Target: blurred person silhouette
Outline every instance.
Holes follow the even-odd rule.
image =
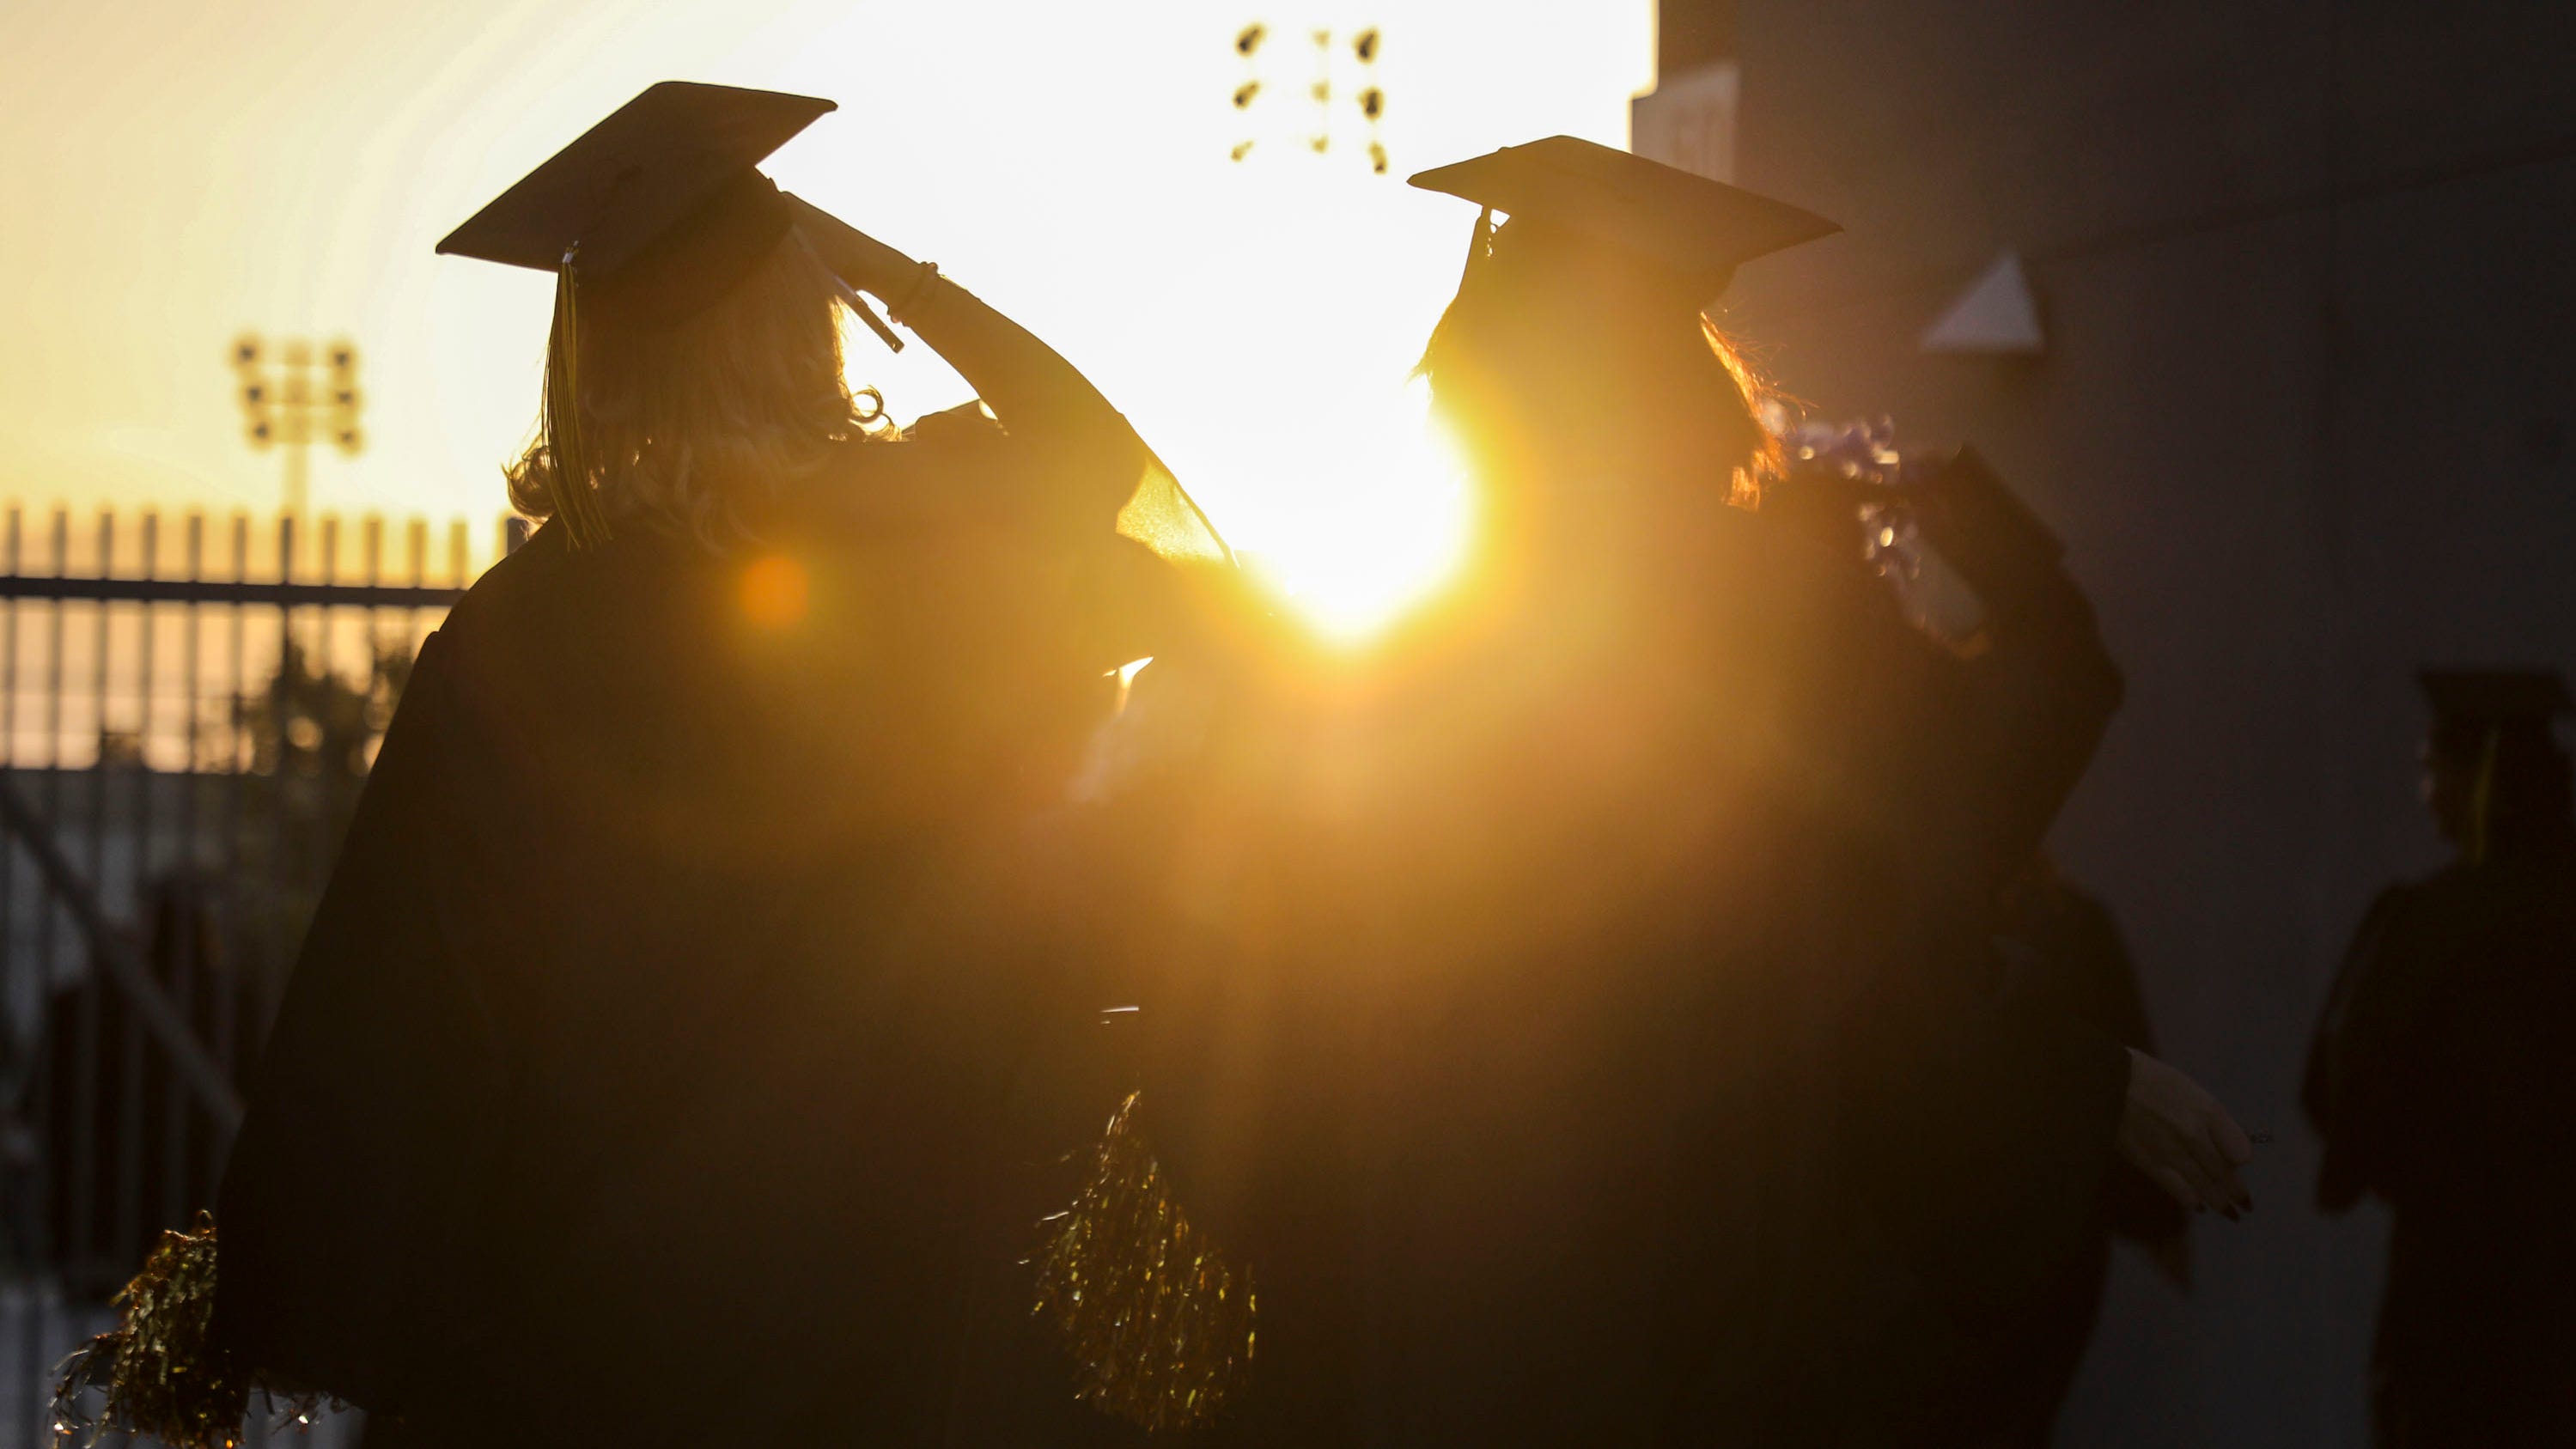
[[[2570,757],[2551,729],[2570,701],[2559,674],[2541,671],[2426,671],[2421,680],[2433,718],[2423,749],[2422,799],[2455,858],[2427,878],[2385,888],[2369,908],[2335,983],[2309,1058],[2302,1105],[2325,1143],[2317,1190],[2320,1206],[2339,1214],[2369,1194],[2386,1200],[2393,1217],[2371,1375],[2375,1443],[2389,1447],[2576,1444],[2576,1236],[2566,1217],[2576,1194],[2576,1144],[2564,1084],[2565,1039],[2576,1029],[2576,812],[2571,812]]]
[[[2117,705],[2120,683],[2049,535],[1967,454],[1909,493],[1908,505],[1983,606],[1975,639],[1936,641],[1867,565],[1856,507],[1770,507],[1837,479],[1785,477],[1751,372],[1702,315],[1738,264],[1835,229],[1795,207],[1563,136],[1414,177],[1483,206],[1465,275],[1421,366],[1476,476],[1481,544],[1463,584],[1367,655],[1247,671],[1177,831],[1179,914],[1204,942],[1141,976],[1135,1107],[1112,1136],[1151,1144],[1156,1186],[1188,1220],[1193,1282],[1216,1264],[1258,1286],[1259,1329],[1226,1320],[1236,1373],[1196,1344],[1145,1336],[1159,1360],[1093,1334],[1096,1401],[1145,1422],[1209,1420],[1223,1443],[1973,1443],[1985,1392],[1973,1354],[2088,1254],[2105,1180],[2122,1153],[2181,1202],[2239,1212],[2244,1134],[2183,1074],[2017,991],[1991,947],[1998,890],[2029,860]],[[1130,1318],[1188,1299],[1121,1295],[1185,1239],[1113,1232],[1083,1212],[1049,1264]],[[1189,682],[1180,660],[1139,682],[1140,697]]]
[[[808,97],[670,81],[644,91],[466,221],[439,250],[552,273],[556,300],[538,438],[507,474],[514,505],[543,526],[475,584],[423,647],[287,990],[220,1195],[213,1326],[217,1387],[332,1396],[368,1411],[370,1443],[696,1445],[727,1440],[933,1442],[950,1407],[972,1264],[1012,1262],[1053,1188],[1038,1153],[1007,1150],[1019,1056],[1067,1000],[1093,1005],[1022,861],[1119,689],[1118,666],[1153,653],[1186,560],[1224,569],[1224,546],[1108,400],[1048,346],[938,273],[774,187],[756,165],[833,105]],[[844,381],[843,322],[878,322],[863,291],[957,368],[982,401],[895,431],[876,397]],[[198,1449],[229,1444],[239,1403],[179,1416]]]

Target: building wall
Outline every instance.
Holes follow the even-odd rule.
[[[2440,858],[2413,798],[2414,668],[2429,660],[2544,661],[2576,669],[2576,466],[2568,445],[2576,394],[2576,270],[2568,262],[2576,205],[2576,6],[2208,0],[2083,7],[2029,0],[1742,0],[1738,181],[1841,219],[1848,234],[1747,268],[1727,312],[1785,386],[1827,417],[1887,412],[1915,443],[1972,439],[2063,534],[2131,681],[2129,703],[2057,833],[2058,854],[2116,907],[2140,961],[2165,1052],[2278,1139],[2249,1172],[2258,1210],[2246,1224],[2201,1223],[2188,1298],[2125,1257],[2062,1442],[2086,1445],[2327,1446],[2363,1441],[2362,1381],[2384,1224],[2371,1211],[2330,1223],[2309,1206],[2317,1150],[2294,1104],[2307,1033],[2346,936],[2376,886]],[[2004,360],[1922,355],[1916,337],[2005,246],[2024,254],[2050,338],[2044,356]]]

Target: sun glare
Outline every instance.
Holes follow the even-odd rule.
[[[1358,645],[1433,596],[1456,574],[1472,542],[1471,488],[1461,457],[1428,406],[1428,388],[1418,380],[1390,395],[1383,409],[1336,431],[1340,455],[1295,490],[1297,504],[1268,512],[1241,538],[1247,568],[1282,596],[1317,633],[1342,646]]]

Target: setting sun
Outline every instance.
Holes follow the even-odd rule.
[[[1337,437],[1339,457],[1318,463],[1305,506],[1268,517],[1241,546],[1247,567],[1281,594],[1314,630],[1337,643],[1358,643],[1435,594],[1455,573],[1473,538],[1472,496],[1463,464],[1428,409],[1427,388],[1417,381]]]

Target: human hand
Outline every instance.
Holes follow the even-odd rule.
[[[2223,1105],[2186,1075],[2157,1059],[2131,1049],[2128,1089],[2116,1142],[2123,1156],[2179,1203],[2194,1210],[2216,1210],[2233,1220],[2251,1209],[2251,1198],[2236,1170],[2252,1158],[2251,1142]]]

